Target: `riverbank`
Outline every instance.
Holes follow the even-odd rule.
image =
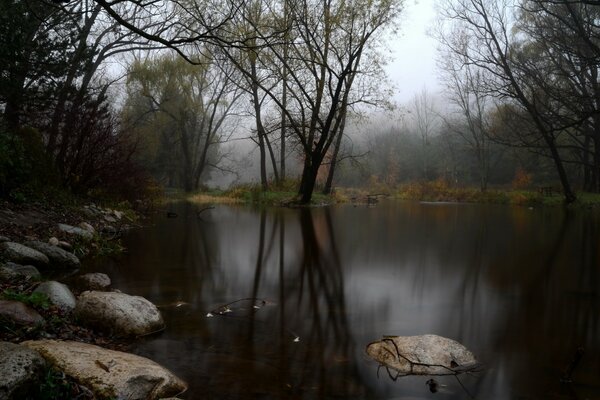
[[[54,203],[38,202],[26,203],[0,202],[0,398],[90,399],[99,398],[150,398],[167,397],[184,391],[187,385],[161,366],[149,360],[126,352],[138,338],[165,329],[165,324],[158,307],[142,297],[129,295],[111,286],[111,278],[102,273],[80,273],[81,260],[93,257],[115,256],[126,250],[119,241],[123,232],[138,226],[142,214],[125,203],[107,206],[81,201],[63,201]]]
[[[435,182],[402,185],[396,188],[378,187],[369,189],[363,188],[336,188],[333,194],[329,195],[315,193],[310,205],[315,206],[350,203],[355,204],[374,204],[384,198],[403,200],[435,202],[447,202],[514,205],[532,207],[563,207],[564,199],[561,192],[552,188],[541,188],[534,190],[489,189],[485,191],[474,188],[463,188],[451,187]],[[276,190],[262,191],[258,186],[240,186],[227,190],[214,190],[186,195],[179,192],[178,197],[199,204],[248,204],[268,206],[294,206],[299,204],[299,197],[296,192],[288,190]],[[574,208],[600,208],[600,194],[580,192],[577,195],[577,201],[568,207]]]

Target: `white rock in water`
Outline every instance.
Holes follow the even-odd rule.
[[[40,341],[25,341],[22,345],[37,351],[52,365],[74,379],[79,383],[91,389],[98,398],[112,398],[138,400],[147,399],[156,399],[174,396],[183,392],[187,389],[186,383],[158,364],[146,358],[127,353],[105,349],[94,345],[70,341],[42,340]]]
[[[381,364],[397,371],[402,375],[448,375],[475,369],[478,365],[477,361],[472,353],[463,345],[453,340],[440,336],[428,334],[419,336],[386,336],[382,340],[369,344],[366,349],[367,354]]]

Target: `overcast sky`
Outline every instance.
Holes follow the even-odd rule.
[[[437,92],[439,88],[435,66],[436,48],[436,40],[427,36],[427,30],[431,28],[435,20],[436,13],[433,0],[406,0],[406,7],[399,34],[391,39],[390,45],[394,59],[387,67],[388,75],[396,85],[398,89],[395,98],[400,103],[405,103],[424,87],[430,92]]]

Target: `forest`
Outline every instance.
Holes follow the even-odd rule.
[[[264,191],[292,187],[300,203],[309,203],[315,191],[327,194],[340,187],[397,188],[409,183],[442,182],[447,187],[539,190],[547,187],[572,204],[579,193],[600,191],[600,82],[598,78],[600,7],[592,1],[447,0],[438,5],[438,21],[431,33],[439,43],[438,71],[444,90],[433,93],[424,88],[405,105],[393,102],[394,88],[385,75],[388,42],[401,39],[403,11],[407,6],[403,0],[318,1],[314,0],[234,0],[226,2],[206,0],[89,0],[67,1],[9,0],[1,4],[0,67],[0,196],[21,201],[62,191],[86,197],[103,196],[131,199],[161,188],[177,188],[189,193],[220,186],[250,184]]]

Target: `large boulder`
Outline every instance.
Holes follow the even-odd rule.
[[[80,287],[85,290],[89,290],[106,291],[110,288],[111,282],[109,276],[103,273],[88,273],[79,277],[78,282]]]
[[[33,292],[45,294],[48,298],[50,302],[65,311],[72,311],[76,305],[76,298],[67,286],[57,281],[47,281],[38,285],[38,286]]]
[[[143,336],[163,329],[165,325],[161,314],[155,305],[143,297],[127,295],[123,293],[92,291],[86,291],[79,296],[75,310],[75,314],[81,323],[89,327],[99,330],[124,336]]]
[[[64,268],[78,268],[80,265],[80,260],[73,254],[60,248],[60,247],[39,241],[27,241],[25,245],[38,251],[46,255],[50,261],[53,266]]]
[[[383,339],[369,344],[366,349],[367,354],[382,365],[397,371],[402,375],[437,375],[454,374],[471,370],[477,368],[478,364],[472,353],[463,345],[453,340],[440,336],[428,334],[419,336],[387,336]]]
[[[0,300],[0,320],[5,319],[19,325],[35,325],[42,324],[46,321],[38,312],[22,303],[17,301],[4,300]]]
[[[157,399],[176,395],[185,391],[187,387],[185,383],[162,366],[148,359],[132,354],[104,349],[93,345],[68,341],[43,340],[22,342],[23,345],[37,351],[51,364],[81,384],[91,389],[98,398],[139,399]]]
[[[45,266],[49,264],[49,260],[47,256],[37,250],[21,244],[13,242],[5,242],[0,244],[0,248],[5,257],[10,261],[19,264],[32,264],[38,266]]]
[[[28,265],[21,265],[10,262],[0,266],[0,280],[9,280],[17,278],[23,278],[35,280],[39,280],[41,277],[40,272],[34,266]]]
[[[90,240],[93,238],[93,234],[90,232],[84,229],[65,224],[58,224],[58,229],[62,232],[66,233],[66,234],[79,237],[86,240]]]
[[[5,342],[0,342],[0,400],[26,398],[32,389],[38,387],[40,378],[43,374],[46,363],[39,353],[27,347]]]

